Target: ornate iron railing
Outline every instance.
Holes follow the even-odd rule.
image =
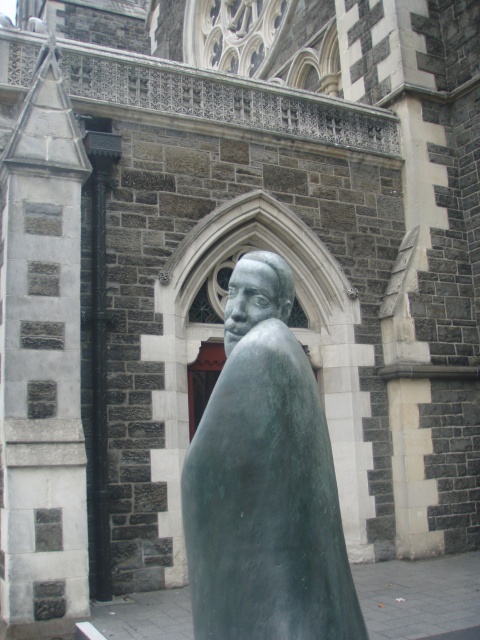
[[[60,63],[70,97],[198,119],[280,134],[344,148],[366,151],[392,156],[400,156],[397,119],[389,112],[332,98],[289,89],[279,85],[243,79],[206,71],[200,71],[187,66],[131,53],[122,52],[69,41],[58,41],[62,56]],[[9,44],[7,73],[0,73],[0,79],[6,76],[6,84],[26,88],[30,85],[35,64],[42,42],[38,36],[0,34],[0,45],[5,47],[5,38]]]

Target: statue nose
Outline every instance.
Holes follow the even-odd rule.
[[[231,315],[232,319],[237,320],[244,320],[246,317],[246,306],[244,296],[238,295],[235,301],[232,311]]]

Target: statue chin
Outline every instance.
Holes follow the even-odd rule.
[[[231,333],[225,330],[224,341],[224,347],[227,358],[229,357],[233,350],[244,336],[238,336]]]

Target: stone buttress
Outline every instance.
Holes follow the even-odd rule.
[[[89,615],[86,495],[86,456],[80,410],[80,203],[81,187],[91,171],[58,66],[58,52],[51,42],[42,49],[33,83],[2,158],[1,178],[3,201],[1,288],[3,319],[0,329],[1,370],[0,433],[2,450],[3,492],[1,509],[2,541],[1,609],[2,625],[0,637],[31,638],[63,637],[73,631],[73,619]]]

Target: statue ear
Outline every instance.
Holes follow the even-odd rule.
[[[280,318],[283,322],[287,323],[288,319],[290,315],[293,304],[290,300],[286,299],[288,300],[284,300],[281,306]]]

